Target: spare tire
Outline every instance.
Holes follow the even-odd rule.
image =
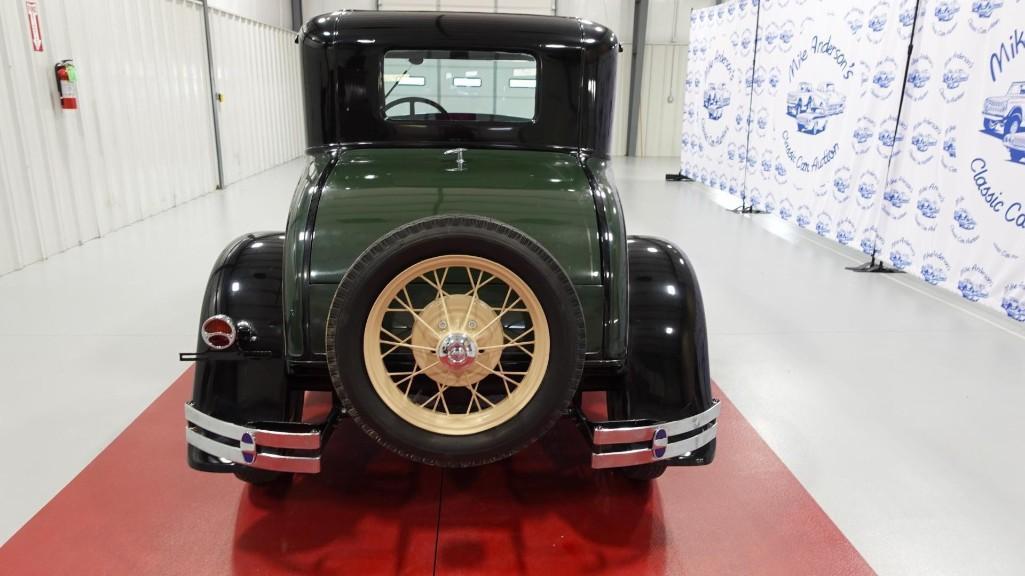
[[[380,444],[412,460],[433,465],[456,467],[481,465],[507,457],[532,443],[550,428],[574,397],[583,367],[585,336],[582,310],[570,279],[548,251],[522,232],[491,219],[471,216],[438,216],[419,220],[398,228],[374,243],[354,261],[337,288],[329,312],[326,331],[326,351],[331,380],[342,404],[357,424]]]

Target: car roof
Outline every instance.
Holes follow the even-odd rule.
[[[370,40],[392,44],[405,44],[411,47],[445,44],[453,48],[488,46],[507,48],[523,47],[534,50],[595,49],[618,43],[614,33],[607,27],[595,22],[581,18],[537,15],[461,12],[395,11],[335,11],[311,19],[304,26],[301,32],[306,38],[327,45],[342,44]]]
[[[300,31],[308,150],[345,146],[463,146],[575,151],[589,155],[607,156],[610,150],[617,53],[622,49],[615,34],[603,25],[585,19],[534,15],[446,12],[337,11],[310,19]],[[403,52],[411,50],[510,52],[531,54],[536,60],[535,118],[529,122],[510,122],[505,120],[463,121],[458,118],[418,121],[384,118],[384,104],[388,92],[383,85],[384,57],[390,51]]]

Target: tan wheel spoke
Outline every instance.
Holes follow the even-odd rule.
[[[448,294],[444,291],[443,287],[448,275],[449,268],[446,267],[440,279],[438,277],[438,272],[436,268],[433,272],[435,283],[432,284],[424,275],[420,277],[436,288],[437,294],[437,298],[441,303],[446,326],[452,326],[451,320],[447,305]]]
[[[505,301],[496,318],[492,320],[485,326],[473,334],[475,335],[482,333],[496,322],[500,321],[505,314],[512,311],[518,311],[512,308],[523,300],[517,295],[517,299],[507,307]],[[507,291],[507,299],[509,294]]]
[[[509,397],[512,393],[509,387],[509,382],[505,379],[501,379],[505,389],[507,397],[508,395]],[[504,370],[502,366],[501,362],[499,362],[498,367],[500,372],[504,373]]]
[[[412,380],[415,376],[422,374],[428,370],[439,364],[441,362],[436,362],[432,364],[415,370],[411,372],[405,373],[405,377],[398,381],[397,382],[393,380],[393,383],[397,386],[401,386],[404,382]],[[390,375],[393,373],[387,373]]]
[[[470,387],[469,389],[471,393],[471,402],[468,404],[466,414],[469,414],[473,405],[476,405],[478,411],[485,409],[480,403],[481,399],[491,407],[496,406],[487,397],[479,393],[477,389],[479,385],[479,383]]]
[[[531,340],[529,341],[517,342],[513,342],[499,345],[491,346],[484,348],[480,348],[479,351],[483,352],[504,349],[513,347],[517,347],[522,348],[527,345],[534,345],[535,341]]]
[[[401,338],[382,327],[381,332],[393,339],[390,341],[382,339],[380,343],[393,346],[388,351],[382,354],[382,356],[386,356],[398,348],[402,348],[426,350],[434,352],[434,348],[427,346],[411,344],[412,336],[405,338]]]
[[[522,411],[541,387],[548,364],[551,343],[548,322],[540,301],[525,280],[498,262],[477,256],[453,254],[429,258],[413,264],[389,281],[371,307],[365,323],[363,348],[366,371],[379,398],[401,419],[424,430],[443,435],[469,435],[493,429]],[[507,371],[502,361],[502,351],[511,347],[522,351],[525,355]],[[453,291],[449,285],[452,269],[463,282],[461,270],[465,270],[469,289]],[[505,323],[525,326],[510,334]],[[396,354],[397,349],[411,352],[412,365],[407,356]],[[449,393],[454,388],[464,390]]]
[[[411,314],[415,320],[419,322],[433,334],[436,338],[440,338],[438,332],[417,313],[412,306],[412,302],[405,287],[403,287],[402,292],[409,302],[408,303],[397,296],[394,299],[403,307],[405,311]]]
[[[497,277],[493,275],[486,280],[482,282],[485,271],[481,270],[476,281],[473,278],[472,269],[466,268],[469,279],[471,283],[471,291],[469,294],[471,297],[471,303],[463,319],[460,327],[460,331],[465,331],[472,314],[474,307],[479,300],[479,289],[494,280]]]
[[[531,350],[527,350],[524,346],[531,342],[531,344],[535,341],[521,341],[522,338],[534,332],[534,328],[530,328],[515,338],[510,340],[501,346],[506,347],[515,347],[520,349],[524,353],[533,358],[533,353]]]
[[[500,378],[505,382],[511,383],[516,386],[520,386],[520,383],[513,379],[507,376],[503,373],[489,368],[488,372]]]
[[[438,384],[438,391],[433,395],[423,402],[420,406],[425,408],[433,400],[434,404],[429,408],[436,411],[439,404],[443,406],[447,414],[449,411],[445,400],[444,393],[449,387],[443,384]]]

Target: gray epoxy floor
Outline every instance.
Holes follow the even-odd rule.
[[[630,233],[662,236],[683,246],[700,274],[710,326],[713,378],[876,570],[884,574],[1025,574],[1025,466],[1020,457],[1025,422],[1019,415],[1025,396],[1025,331],[994,314],[909,277],[853,274],[842,267],[862,262],[862,256],[767,216],[741,216],[725,211],[736,202],[696,184],[664,182],[664,173],[677,171],[675,159],[617,159],[613,162]],[[210,264],[229,239],[245,231],[281,228],[302,162],[297,160],[0,279],[0,361],[5,402],[0,403],[0,434],[9,439],[0,473],[0,540],[1,544],[95,456],[184,369],[174,353],[193,347],[199,302]]]

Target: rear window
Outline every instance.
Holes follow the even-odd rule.
[[[444,50],[398,50],[387,52],[384,57],[383,75],[384,97],[383,107],[386,120],[397,121],[531,122],[535,116],[537,65],[535,58],[527,54],[492,51]]]

